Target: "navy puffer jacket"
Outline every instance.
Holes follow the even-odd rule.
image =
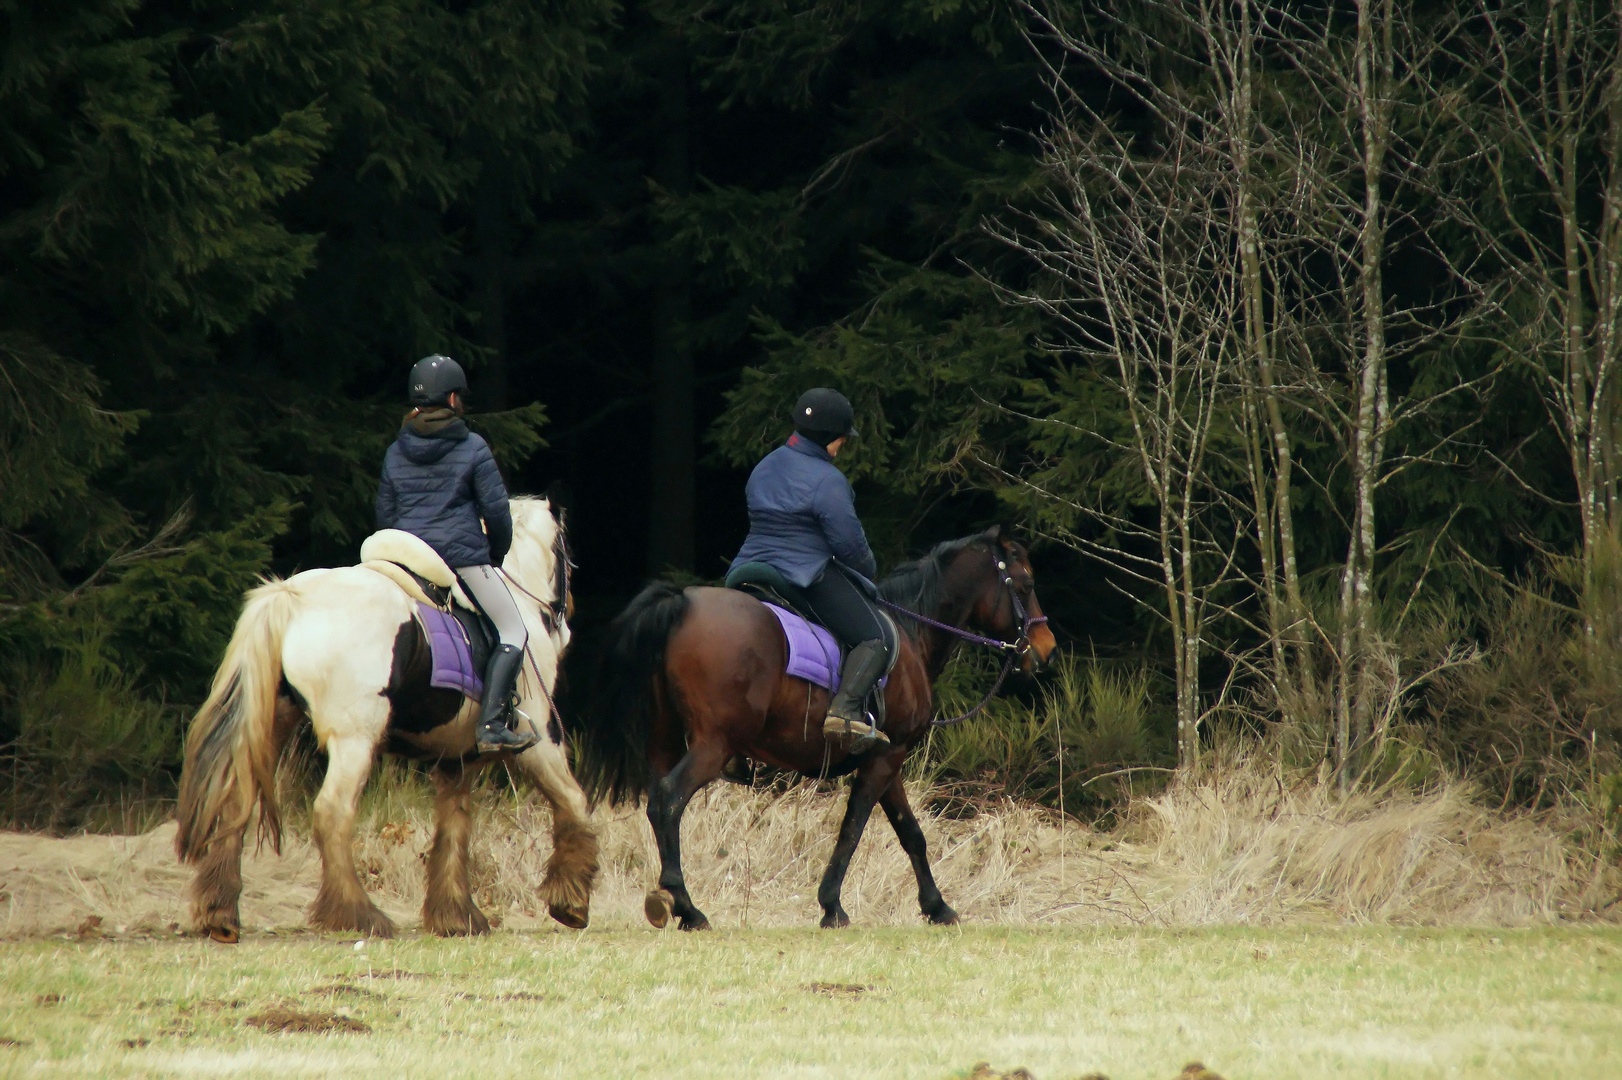
[[[851,486],[824,448],[797,433],[758,463],[745,486],[751,531],[731,566],[757,561],[771,565],[800,587],[811,585],[832,558],[868,580],[876,576],[876,563],[856,511]]]
[[[452,568],[491,564],[500,564],[512,542],[512,521],[508,495],[488,444],[478,435],[470,432],[459,419],[428,435],[404,428],[385,455],[376,508],[378,528],[396,528],[418,536],[438,552]]]

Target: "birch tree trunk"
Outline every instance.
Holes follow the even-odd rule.
[[[1239,258],[1246,368],[1242,380],[1245,392],[1246,443],[1259,566],[1259,586],[1265,602],[1275,698],[1282,711],[1297,699],[1298,664],[1304,647],[1305,608],[1302,600],[1295,536],[1292,486],[1294,469],[1293,436],[1284,418],[1274,361],[1275,325],[1282,302],[1271,294],[1265,260],[1266,237],[1259,221],[1258,205],[1263,197],[1257,168],[1259,120],[1256,104],[1256,45],[1269,8],[1252,0],[1219,6],[1200,0],[1198,19],[1218,89],[1220,129],[1233,169],[1233,226]]]

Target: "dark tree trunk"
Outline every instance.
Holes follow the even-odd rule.
[[[653,332],[650,387],[652,395],[651,488],[648,557],[648,570],[656,574],[670,568],[691,572],[694,564],[695,534],[695,466],[694,367],[688,335],[691,301],[686,268],[668,248],[654,290],[652,306]],[[692,187],[688,140],[687,65],[685,48],[675,37],[669,43],[659,112],[662,135],[655,180],[672,195],[685,195]]]

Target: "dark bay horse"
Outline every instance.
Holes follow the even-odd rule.
[[[901,567],[878,586],[883,599],[940,625],[899,616],[899,654],[885,691],[889,747],[854,755],[824,738],[822,721],[830,696],[824,688],[785,673],[786,641],[779,623],[759,601],[737,590],[652,583],[611,624],[596,707],[581,732],[578,772],[592,798],[631,804],[645,796],[662,863],[658,886],[647,896],[646,913],[654,926],[663,926],[674,912],[684,930],[707,929],[709,922],[689,897],[680,862],[680,822],[691,796],[717,777],[728,758],[737,753],[808,777],[854,775],[846,813],[818,893],[825,929],[849,925],[840,897],[845,873],[876,801],[882,806],[915,870],[922,913],[934,924],[957,922],[932,878],[924,837],[903,791],[901,765],[930,729],[934,702],[933,685],[960,638],[945,627],[974,630],[1014,647],[1026,672],[1046,663],[1056,644],[1038,602],[1026,550],[994,529],[940,545],[927,556]]]

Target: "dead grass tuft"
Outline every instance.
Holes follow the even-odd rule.
[[[274,1007],[245,1019],[246,1024],[269,1033],[338,1033],[370,1034],[371,1026],[352,1018],[330,1013],[306,1012],[283,1007]]]
[[[1121,831],[1151,849],[1156,889],[1152,909],[1165,924],[1276,923],[1323,920],[1426,925],[1523,925],[1591,912],[1596,896],[1616,894],[1616,869],[1585,860],[1562,843],[1562,821],[1553,814],[1493,813],[1472,800],[1468,784],[1452,782],[1424,794],[1392,788],[1339,795],[1327,775],[1293,779],[1265,768],[1230,762],[1200,782],[1178,784],[1136,804]]]
[[[1567,844],[1577,825],[1557,812],[1502,812],[1481,806],[1462,782],[1419,793],[1393,789],[1339,796],[1328,776],[1289,774],[1256,755],[1249,762],[1222,756],[1205,775],[1132,802],[1110,830],[1098,830],[1030,804],[1000,798],[920,816],[936,877],[949,902],[971,922],[1011,925],[1179,925],[1331,923],[1515,925],[1622,916],[1622,875],[1616,865]],[[718,927],[807,927],[820,916],[815,893],[846,802],[844,785],[803,783],[783,791],[712,785],[693,800],[683,824],[685,871],[694,899]],[[0,905],[0,937],[71,933],[94,912],[106,937],[172,935],[175,919],[184,918],[187,871],[174,861],[172,823],[141,837],[0,835],[0,865],[8,866],[9,900]],[[526,799],[488,788],[477,795],[471,876],[478,905],[511,929],[553,927],[541,889],[551,849],[549,813]],[[422,903],[423,861],[431,840],[431,799],[392,781],[372,799],[356,834],[356,862],[377,905],[403,925],[414,924]],[[657,854],[644,813],[626,809],[597,815],[601,877],[592,901],[592,926],[641,926],[644,895],[657,876]],[[253,930],[299,928],[318,883],[319,860],[295,814],[283,857],[250,849],[244,865],[243,924]],[[847,876],[843,903],[860,925],[914,925],[919,918],[911,867],[882,817],[871,823]],[[920,809],[932,805],[932,792],[915,785],[909,794]]]

